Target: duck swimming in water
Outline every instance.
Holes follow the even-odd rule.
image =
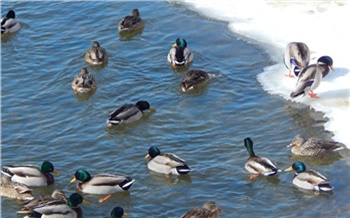
[[[149,169],[155,172],[166,174],[180,175],[181,174],[188,174],[191,170],[187,165],[185,161],[176,155],[168,152],[162,153],[160,151],[157,147],[153,146],[149,148],[148,153],[145,157],[146,158],[150,158],[147,165]]]
[[[141,19],[140,14],[138,9],[133,9],[133,10],[130,16],[125,16],[119,23],[119,25],[118,30],[121,32],[125,32],[129,31],[138,30],[142,29],[144,26],[144,21]]]
[[[96,82],[92,74],[89,74],[86,68],[84,68],[86,67],[82,68],[80,73],[76,76],[74,78],[71,85],[75,93],[78,94],[88,93],[94,91],[96,88]]]
[[[78,205],[82,203],[85,204],[91,204],[85,200],[81,195],[77,193],[72,193],[67,200],[68,201],[62,200],[54,200],[41,204],[37,206],[32,209],[33,211],[27,216],[24,218],[35,217],[54,217],[75,218],[81,218],[83,215],[82,209]]]
[[[183,78],[179,88],[179,91],[184,92],[186,92],[197,88],[204,85],[208,82],[210,78],[215,77],[215,75],[214,74],[210,74],[204,71],[200,70],[190,70]]]
[[[92,177],[87,171],[83,170],[78,170],[75,174],[73,179],[69,182],[71,183],[76,182],[74,181],[79,180],[77,187],[78,190],[84,193],[95,194],[110,194],[118,192],[127,191],[133,184],[134,180],[129,177],[107,174],[98,174]]]
[[[284,61],[285,65],[289,70],[288,74],[285,76],[292,77],[293,77],[292,72],[293,72],[295,76],[298,76],[301,70],[307,66],[308,66],[310,59],[310,52],[308,47],[305,43],[301,42],[290,42],[286,47],[284,55]]]
[[[11,181],[20,183],[26,185],[30,187],[38,187],[50,185],[54,183],[54,177],[49,173],[54,173],[55,175],[60,176],[60,174],[55,170],[53,165],[52,163],[48,161],[44,161],[43,163],[38,166],[36,165],[27,164],[23,165],[6,165],[2,167],[2,173],[7,176],[10,177]]]
[[[197,207],[192,209],[186,213],[181,216],[181,218],[217,218],[219,217],[218,212],[222,212],[222,210],[218,207],[216,203],[212,201],[209,201],[205,203],[203,207]]]
[[[104,48],[100,46],[99,42],[95,41],[94,40],[92,47],[88,49],[88,50],[85,54],[85,58],[86,62],[92,65],[101,65],[107,63],[108,59],[108,56]]]
[[[315,171],[311,170],[307,170],[303,162],[297,161],[290,167],[284,170],[286,171],[290,171],[294,170],[295,174],[293,178],[292,183],[296,186],[300,188],[308,190],[325,191],[331,191],[333,188],[326,177]]]
[[[318,96],[314,93],[312,92],[320,85],[322,78],[323,78],[328,75],[329,71],[329,68],[333,70],[334,71],[332,58],[328,56],[323,56],[318,59],[316,64],[309,65],[300,72],[298,80],[296,86],[293,91],[290,95],[290,97],[294,98],[301,95],[305,95],[305,93],[309,92],[308,95],[312,98],[318,98]]]
[[[168,61],[169,63],[170,61],[171,67],[173,67],[174,68],[178,66],[188,66],[193,60],[193,55],[190,49],[188,48],[187,47],[187,43],[185,39],[181,38],[177,38],[176,41],[176,42],[170,50],[167,57]]]
[[[293,139],[292,143],[286,147],[292,147],[291,152],[296,155],[309,156],[317,156],[335,152],[339,151],[345,148],[345,147],[342,143],[331,141],[321,139],[312,137],[307,139],[307,141],[302,135],[298,135],[293,138]]]
[[[125,104],[121,106],[116,109],[111,113],[110,113],[108,121],[108,127],[110,127],[113,125],[117,125],[125,123],[125,124],[133,122],[139,120],[144,114],[143,110],[148,110],[152,111],[156,110],[152,107],[150,105],[147,101],[139,101],[135,104]]]
[[[1,23],[1,34],[3,35],[8,33],[12,33],[18,31],[20,28],[21,27],[19,23],[15,19],[16,16],[14,11],[13,10],[9,10],[5,18],[2,18]]]
[[[277,168],[276,164],[274,163],[270,160],[264,157],[262,157],[256,156],[253,150],[253,141],[249,138],[245,138],[244,140],[244,144],[249,154],[249,158],[247,160],[245,165],[245,169],[249,172],[254,174],[250,176],[250,179],[254,179],[260,175],[269,176],[275,175],[279,170]]]

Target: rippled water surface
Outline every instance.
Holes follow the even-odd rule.
[[[96,201],[103,196],[83,195],[92,205],[82,207],[85,217],[97,217],[109,214],[111,209],[117,204],[122,206],[130,217],[178,217],[193,207],[200,206],[207,200],[214,200],[222,209],[221,217],[299,217],[349,217],[349,167],[346,161],[350,155],[346,151],[338,158],[302,158],[307,165],[327,176],[335,188],[332,193],[316,195],[296,189],[291,183],[292,173],[281,173],[277,176],[250,181],[244,165],[248,155],[243,145],[243,138],[251,137],[255,143],[255,154],[271,158],[281,168],[287,167],[300,158],[292,156],[286,146],[296,134],[329,138],[333,135],[323,129],[324,121],[323,115],[302,106],[264,93],[255,76],[270,64],[269,56],[258,45],[241,40],[227,29],[225,23],[208,19],[188,10],[184,6],[162,2],[2,2],[2,16],[11,8],[15,10],[23,28],[19,32],[3,39],[1,44],[2,96],[2,137],[1,142],[2,164],[27,163],[38,164],[45,160],[50,160],[61,174],[52,186],[34,189],[35,195],[48,194],[58,188],[69,194],[75,191],[75,185],[69,183],[76,170],[82,168],[93,174],[104,173],[127,175],[137,180],[128,192],[116,194],[102,204]],[[167,52],[178,36],[184,37],[194,54],[194,62],[190,69],[202,69],[213,73],[217,76],[203,89],[190,93],[182,94],[177,89],[185,72],[174,72],[169,66],[166,59]],[[73,78],[85,66],[84,53],[96,39],[107,51],[110,59],[106,67],[89,69],[97,81],[97,90],[92,96],[76,97],[70,86]],[[148,171],[144,157],[150,146],[157,146],[163,151],[173,152],[185,159],[193,170],[188,176],[165,176]],[[156,110],[134,124],[107,129],[106,122],[109,113],[122,103],[134,103],[141,99],[149,101]],[[138,35],[120,36],[117,30],[118,21],[134,8],[138,8],[146,24],[143,31]],[[2,198],[2,217],[13,217],[19,204],[14,200]]]

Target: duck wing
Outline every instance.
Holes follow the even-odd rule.
[[[309,87],[317,85],[318,86],[320,82],[321,77],[322,78],[318,72],[316,65],[310,65],[302,70],[299,75],[299,77],[296,86],[293,91],[290,95],[292,97],[296,97],[300,95],[305,94],[305,90],[309,85]],[[317,80],[317,81],[314,80],[318,79]]]
[[[205,208],[196,207],[181,216],[181,218],[203,218],[201,217],[210,218],[217,218],[218,216],[216,211],[213,211],[213,212]]]
[[[325,140],[314,138],[309,138],[306,143],[304,143],[303,147],[313,149],[321,149],[334,151],[344,149],[344,145],[338,142]]]
[[[136,113],[140,113],[140,111],[135,105],[131,104],[124,104],[116,109],[109,115],[110,119],[118,119],[125,120],[132,116],[138,114]]]
[[[68,217],[73,217],[71,216],[67,216],[71,214],[76,214],[74,210],[64,201],[55,200],[55,201],[48,202],[38,206],[33,209],[36,212],[40,214],[50,216],[48,215],[55,216],[53,215]]]
[[[6,165],[8,166],[3,166],[2,171],[2,173],[10,177],[11,177],[14,175],[21,177],[40,177],[42,176],[42,172],[39,170],[38,166],[34,165]]]
[[[171,167],[174,167],[186,165],[186,161],[182,159],[176,155],[172,153],[166,152],[157,156],[156,161],[157,162],[161,163],[165,165],[167,165]]]
[[[97,174],[99,175],[95,175],[92,179],[88,181],[89,185],[96,186],[115,186],[125,182],[127,180],[131,180],[130,178],[123,176],[114,175],[110,174]]]
[[[139,22],[141,22],[141,18],[136,16],[125,16],[120,23],[120,25],[124,28],[130,28],[134,25]]]

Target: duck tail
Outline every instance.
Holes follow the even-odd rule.
[[[182,165],[184,166],[177,166],[176,169],[179,174],[187,174],[192,170],[186,165]]]
[[[126,179],[121,183],[119,185],[122,189],[126,191],[127,190],[131,187],[135,180],[130,178],[131,177],[126,177]]]
[[[1,172],[5,175],[9,177],[12,177],[14,175],[8,168],[4,167],[3,167]]]
[[[330,191],[335,188],[328,183],[329,182],[325,182],[318,185],[319,190],[324,191]]]
[[[305,95],[305,91],[303,90],[299,92],[292,92],[290,95],[291,98],[293,98],[297,97],[301,95]]]

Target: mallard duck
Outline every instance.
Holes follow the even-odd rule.
[[[51,201],[40,205],[34,208],[32,213],[25,217],[54,217],[75,218],[81,218],[83,213],[80,207],[79,208],[79,204],[83,203],[84,204],[91,204],[85,200],[81,195],[77,193],[72,193],[69,197],[67,201],[57,200]]]
[[[219,217],[218,212],[222,212],[222,210],[218,207],[216,203],[211,201],[207,201],[202,208],[198,207],[194,208],[181,216],[181,218],[217,218]]]
[[[155,111],[156,110],[152,107],[150,105],[147,101],[138,101],[135,105],[133,104],[125,104],[119,107],[109,114],[109,118],[107,122],[109,127],[113,125],[117,125],[125,123],[125,124],[140,120],[144,113],[142,112],[145,110]]]
[[[94,40],[92,47],[88,49],[88,50],[85,54],[85,58],[86,62],[92,65],[100,65],[105,64],[108,60],[108,56],[104,48],[100,46],[99,42],[95,41]]]
[[[292,170],[296,171],[296,172],[293,178],[292,183],[296,186],[303,189],[321,191],[331,191],[333,188],[326,177],[315,171],[311,170],[307,170],[303,162],[297,161],[290,167],[284,170],[287,171],[292,171]]]
[[[286,147],[292,147],[291,152],[296,155],[311,156],[326,155],[324,154],[335,152],[341,150],[345,148],[343,144],[338,142],[330,141],[312,137],[307,139],[307,141],[302,135],[298,135],[293,138],[293,139],[292,143]]]
[[[204,85],[209,81],[209,79],[215,76],[214,74],[210,74],[204,71],[200,70],[190,70],[183,78],[179,88],[179,91],[186,92],[190,90],[192,90]]]
[[[121,32],[128,31],[139,30],[143,28],[144,27],[144,23],[140,16],[139,11],[138,9],[133,9],[133,10],[130,16],[125,16],[119,23],[119,25],[118,30]]]
[[[71,85],[75,93],[78,94],[88,93],[94,91],[96,88],[96,82],[92,74],[89,74],[86,68],[84,68],[86,67],[82,68],[80,74],[74,77],[73,81]]]
[[[145,157],[146,158],[147,158],[151,157],[147,164],[148,168],[149,169],[156,172],[166,174],[172,174],[177,175],[184,174],[188,174],[191,170],[187,165],[185,161],[176,155],[168,152],[162,153],[160,151],[157,147],[153,146],[149,148],[148,153]]]
[[[124,211],[122,207],[118,206],[116,208],[115,206],[111,212],[110,216],[106,216],[102,218],[122,218],[123,216],[127,216],[129,215],[125,212]]]
[[[74,177],[70,182],[71,183],[76,182],[74,181],[79,180],[77,187],[78,190],[84,193],[95,194],[112,194],[118,192],[127,191],[131,187],[134,182],[133,178],[123,176],[107,174],[99,174],[92,177],[87,171],[83,170],[77,170]]]
[[[21,206],[23,206],[24,207],[17,212],[18,213],[22,214],[25,213],[27,214],[32,212],[34,208],[40,205],[53,201],[58,200],[62,200],[67,201],[67,197],[66,197],[64,192],[60,190],[56,189],[52,194],[51,196],[38,196],[21,204]]]
[[[0,180],[0,196],[3,196],[16,199],[19,200],[30,200],[34,199],[34,197],[32,193],[32,190],[30,189],[25,185],[15,182],[11,181],[9,177],[5,176],[2,176]]]
[[[54,173],[55,175],[60,176],[60,174],[55,170],[53,165],[52,163],[48,161],[44,161],[41,165],[38,166],[29,164],[25,165],[9,165],[3,166],[2,171],[3,174],[11,178],[11,181],[17,182],[28,186],[33,187],[45,186],[50,185],[54,183],[54,177],[49,173]]]
[[[256,156],[253,150],[253,141],[249,138],[245,138],[244,140],[244,144],[249,154],[249,157],[246,162],[245,167],[246,170],[255,175],[250,176],[250,179],[254,179],[260,175],[269,176],[275,175],[279,170],[277,168],[276,164],[274,163],[270,160],[264,157],[260,157]]]
[[[286,76],[290,77],[294,77],[293,76],[291,72],[293,72],[296,77],[304,67],[308,66],[310,59],[310,52],[308,47],[305,43],[299,42],[290,42],[286,47],[284,55],[284,61],[285,65],[289,70],[288,74]]]
[[[15,12],[13,10],[9,10],[5,18],[2,18],[1,23],[1,33],[2,35],[8,33],[12,33],[18,31],[20,28],[20,24],[15,19]]]
[[[304,95],[309,91],[308,95],[312,98],[317,98],[317,95],[312,91],[314,90],[320,85],[322,78],[324,78],[329,72],[329,68],[330,68],[334,71],[332,58],[328,56],[323,56],[318,59],[317,64],[312,64],[305,68],[301,71],[295,88],[293,91],[290,95],[293,99],[294,98],[300,95]]]
[[[188,66],[193,60],[193,55],[190,49],[188,48],[187,47],[187,43],[185,39],[181,38],[177,38],[176,41],[175,45],[174,43],[168,54],[167,58],[171,65],[171,67],[176,68],[174,67],[181,66]]]

